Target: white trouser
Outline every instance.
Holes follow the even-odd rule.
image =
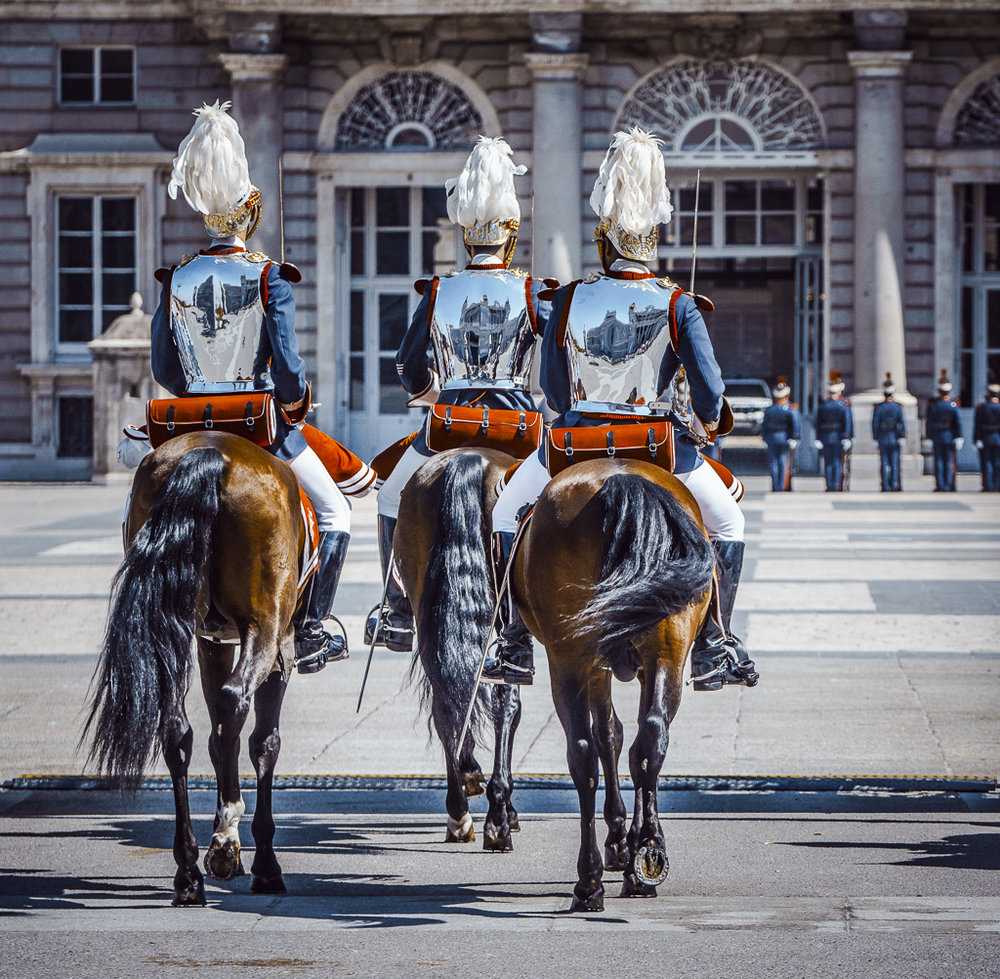
[[[710,539],[724,541],[743,541],[745,520],[741,509],[720,477],[710,465],[699,460],[699,465],[687,473],[674,473],[693,495],[700,508],[702,519]]]
[[[492,519],[493,532],[516,532],[518,527],[517,514],[521,507],[536,500],[550,479],[549,473],[535,452],[522,462],[505,486],[493,510]]]
[[[318,527],[321,532],[334,531],[350,533],[351,506],[313,449],[308,447],[288,463],[311,502],[315,511]]]
[[[708,464],[700,463],[693,471],[675,474],[694,496],[700,508],[703,522],[711,539],[741,541],[744,535],[744,517],[741,510],[716,472]],[[520,465],[504,489],[493,511],[493,532],[515,532],[517,528],[517,512],[525,504],[535,501],[549,480],[549,474],[537,455],[533,454]]]
[[[377,510],[380,515],[394,519],[398,517],[401,493],[409,478],[426,462],[432,457],[421,453],[411,444],[404,453],[389,476],[378,491],[377,502]]]

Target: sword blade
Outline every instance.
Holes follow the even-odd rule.
[[[382,595],[371,644],[369,648],[367,660],[356,710],[356,714],[360,711],[374,651],[378,638],[382,623],[389,584],[392,574],[394,548],[391,548],[387,567],[388,571],[384,584]]]

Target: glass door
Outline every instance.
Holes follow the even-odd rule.
[[[394,441],[418,429],[423,422],[424,409],[407,409],[408,396],[400,384],[394,357],[420,298],[414,288],[414,281],[455,268],[458,233],[447,217],[444,188],[389,186],[346,190],[349,231],[346,244],[349,273],[349,335],[347,362],[349,431],[346,439],[352,450],[368,460]]]

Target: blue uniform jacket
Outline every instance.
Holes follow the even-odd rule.
[[[255,364],[255,374],[263,373],[269,367],[276,399],[282,404],[292,404],[302,399],[306,392],[305,364],[300,355],[294,327],[295,307],[291,286],[281,276],[278,264],[274,263],[268,268],[266,277],[267,297],[265,308],[265,324]],[[186,377],[181,366],[170,323],[169,278],[164,283],[159,302],[151,322],[151,370],[156,381],[176,398],[186,395]],[[307,442],[299,430],[287,422],[279,411],[276,439],[269,448],[278,458],[293,459],[307,448]]]
[[[936,446],[943,447],[951,446],[956,438],[962,438],[961,419],[957,402],[949,397],[932,400],[928,408],[926,419],[926,430],[927,436]]]
[[[980,442],[986,447],[993,447],[1000,446],[1000,402],[990,401],[976,405],[974,416],[973,435],[973,442]]]
[[[659,367],[658,386],[661,393],[667,388],[681,363],[685,368],[689,384],[693,411],[704,424],[716,421],[721,413],[724,384],[703,317],[693,299],[685,294],[679,298],[675,308],[678,334],[678,349],[668,348]],[[558,329],[549,329],[543,334],[540,370],[540,383],[549,405],[560,416],[552,422],[554,427],[567,427],[601,425],[600,420],[583,417],[570,409],[572,402],[568,364],[564,349],[558,346]],[[675,472],[692,471],[700,462],[697,442],[678,431],[675,441]],[[549,323],[559,324],[570,287],[566,286],[559,289],[553,298]],[[616,278],[612,270],[608,277]]]
[[[893,400],[886,400],[874,406],[872,418],[872,435],[877,444],[893,445],[906,436],[906,431],[902,407]]]
[[[430,289],[426,289],[419,302],[396,355],[396,363],[402,386],[413,396],[425,391],[431,386],[432,341],[430,334]],[[441,391],[437,400],[438,404],[467,405],[474,403],[485,408],[523,410],[535,410],[535,402],[529,392],[512,389],[488,388],[455,388]],[[540,334],[551,312],[551,302],[538,300],[538,292],[545,288],[544,280],[532,279],[532,290],[535,321]]]
[[[849,400],[841,398],[829,398],[818,407],[816,421],[817,437],[825,446],[831,448],[844,439],[854,439],[854,428],[853,415]]]
[[[761,435],[768,447],[777,447],[787,445],[789,440],[799,440],[801,436],[801,425],[799,412],[796,406],[788,402],[776,402],[765,411],[761,426]]]

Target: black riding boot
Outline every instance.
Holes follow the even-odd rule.
[[[318,567],[307,587],[307,593],[295,615],[295,665],[299,673],[314,673],[324,668],[326,663],[346,659],[349,654],[345,637],[331,635],[324,630],[322,623],[331,613],[350,537],[346,532],[330,531],[320,533]]]
[[[534,674],[532,641],[530,633],[521,620],[508,583],[499,608],[499,623],[495,657],[487,657],[481,676],[484,682],[520,685],[530,685]],[[498,589],[502,587],[511,553],[514,536],[512,532],[493,533],[493,553],[495,576]]]
[[[742,640],[732,633],[730,623],[741,574],[745,544],[741,541],[714,541],[717,558],[716,569],[719,586],[720,608],[725,634],[719,627],[712,615],[707,618],[691,652],[691,676],[694,689],[700,691],[720,690],[725,683],[755,686],[760,678],[754,663],[749,657]]]
[[[386,593],[386,607],[383,613],[376,644],[398,652],[409,652],[413,649],[414,626],[412,606],[394,578],[389,573],[389,563],[397,519],[378,514],[378,541],[383,584],[389,578]],[[380,609],[377,605],[370,613],[366,621],[364,641],[367,646],[371,646]]]

